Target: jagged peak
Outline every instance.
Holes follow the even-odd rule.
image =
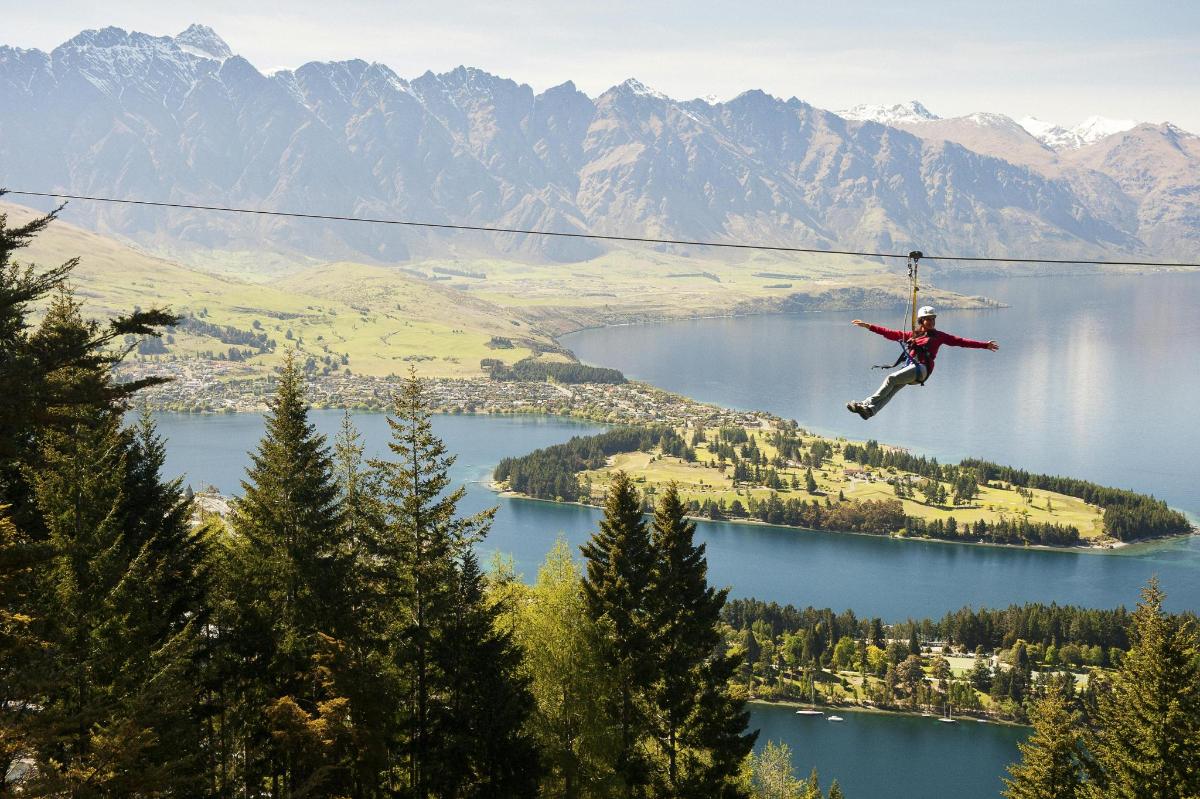
[[[781,101],[779,99],[760,89],[751,89],[742,92],[728,102],[735,103],[760,102],[765,101],[773,103]]]
[[[872,121],[888,125],[907,123],[917,123],[937,120],[941,118],[932,112],[919,101],[914,99],[907,102],[890,105],[878,104],[860,104],[848,109],[834,112],[843,118],[858,121]]]
[[[1022,118],[1019,124],[1045,144],[1055,150],[1064,150],[1077,149],[1099,141],[1109,136],[1135,128],[1140,124],[1133,120],[1120,120],[1095,115],[1089,117],[1075,127],[1070,129],[1030,116]]]
[[[966,115],[961,118],[983,127],[996,127],[1008,129],[1024,129],[1016,121],[1007,115],[991,112],[984,112],[980,111]]]
[[[647,97],[660,100],[669,101],[672,99],[666,95],[651,88],[636,78],[630,77],[620,84],[613,87],[609,91],[632,94],[636,96]]]
[[[97,47],[104,48],[127,44],[130,39],[130,33],[121,28],[114,26],[108,26],[98,29],[87,29],[82,31],[62,44],[61,47]]]
[[[195,55],[206,56],[223,62],[233,54],[227,43],[209,26],[193,23],[174,38],[175,43],[182,49]]]

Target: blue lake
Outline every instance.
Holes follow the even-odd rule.
[[[942,312],[939,326],[964,336],[1001,341],[1000,353],[944,349],[928,386],[904,390],[882,414],[866,424],[842,409],[845,400],[870,394],[882,374],[867,366],[891,360],[894,345],[847,324],[855,315],[896,326],[888,314],[822,314],[724,319],[586,331],[565,340],[582,358],[702,400],[778,413],[818,432],[883,440],[950,461],[974,455],[1050,473],[1064,473],[1155,494],[1195,516],[1200,509],[1200,490],[1194,458],[1200,447],[1200,426],[1191,410],[1200,391],[1200,275],[948,281],[946,287],[999,299],[1012,307],[991,312]],[[1171,608],[1200,610],[1200,538],[1133,547],[1116,554],[1040,551],[907,541],[746,525],[700,523],[699,538],[707,544],[712,583],[732,587],[732,595],[844,609],[892,620],[942,614],[965,604],[994,606],[1038,600],[1103,607],[1131,604],[1150,575],[1160,576]],[[843,725],[799,717],[786,708],[755,706],[752,724],[768,739],[788,741],[799,772],[818,766],[825,784],[836,776],[851,797],[889,795],[901,799],[947,794],[969,799],[997,796],[1004,764],[1014,760],[1023,730],[969,722],[944,726],[928,720],[845,712]],[[579,506],[498,498],[486,485],[497,460],[601,429],[593,425],[553,418],[445,416],[435,419],[435,430],[459,457],[452,477],[468,487],[463,512],[499,505],[496,523],[481,553],[506,552],[529,579],[557,535],[580,545],[595,528],[599,513]],[[184,475],[195,488],[211,484],[233,495],[264,426],[259,415],[192,416],[162,413],[158,427],[168,441],[168,473]],[[371,456],[383,453],[388,432],[381,414],[357,414]],[[339,426],[340,412],[316,411],[312,419],[331,438]]]

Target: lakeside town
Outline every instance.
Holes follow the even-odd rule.
[[[427,378],[426,383],[435,408],[439,413],[520,414],[548,414],[622,425],[641,425],[771,427],[784,423],[780,417],[765,412],[735,410],[700,402],[641,382],[567,384],[545,381],[507,381],[488,379]],[[177,360],[148,362],[130,361],[120,366],[119,379],[128,381],[167,376],[170,381],[138,393],[150,410],[192,413],[222,413],[263,412],[278,383],[274,375],[265,377],[238,363],[206,360]],[[306,382],[307,397],[312,407],[384,411],[403,380],[399,376],[375,377],[337,373],[308,375]]]

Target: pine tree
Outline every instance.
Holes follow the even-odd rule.
[[[338,491],[326,442],[309,421],[301,372],[293,352],[287,353],[275,396],[270,400],[265,432],[242,484],[243,494],[234,508],[233,525],[239,540],[227,589],[234,659],[250,665],[239,672],[248,682],[245,688],[245,784],[250,791],[264,779],[282,796],[297,795],[331,779],[328,752],[318,756],[295,733],[293,706],[313,720],[320,716],[322,704],[332,700],[329,690],[336,680],[322,678],[319,663],[346,633],[348,610],[345,589],[349,566],[338,504]]]
[[[749,716],[741,702],[730,698],[728,682],[736,669],[736,661],[721,654],[722,640],[718,626],[728,590],[717,591],[708,585],[705,547],[694,543],[695,524],[688,521],[675,484],[670,485],[660,499],[654,517],[652,537],[655,559],[648,590],[655,659],[655,679],[648,694],[652,710],[652,735],[666,763],[665,773],[655,773],[656,792],[668,796],[718,797],[738,795],[732,785],[741,763],[752,747],[757,734],[743,735]]]
[[[397,392],[388,422],[393,436],[389,446],[393,459],[370,462],[376,473],[383,524],[374,548],[381,567],[380,582],[393,607],[390,634],[392,641],[391,661],[401,692],[399,729],[403,751],[395,753],[408,792],[419,799],[430,796],[445,756],[440,750],[450,732],[444,728],[450,696],[450,678],[437,658],[454,623],[458,605],[459,565],[470,547],[485,536],[496,509],[492,509],[461,519],[456,510],[466,488],[450,489],[449,469],[455,460],[432,430],[431,405],[425,385],[413,370]]]
[[[526,724],[534,708],[527,678],[520,674],[522,651],[514,644],[511,634],[497,627],[498,609],[486,603],[484,581],[472,549],[463,552],[456,578],[453,616],[438,643],[435,659],[446,678],[447,697],[438,720],[441,740],[431,772],[431,792],[442,797],[536,797],[541,773],[538,748]]]
[[[1122,799],[1165,799],[1200,795],[1200,646],[1194,619],[1164,614],[1162,607],[1164,595],[1154,577],[1143,592],[1132,620],[1131,647],[1107,690],[1099,688],[1092,732],[1086,737],[1085,748],[1094,758],[1089,768],[1088,796]]]
[[[349,781],[361,796],[376,796],[384,790],[393,745],[397,734],[395,710],[398,699],[394,668],[388,657],[388,633],[392,614],[391,599],[382,588],[377,559],[377,538],[383,525],[374,472],[365,468],[362,439],[347,411],[334,444],[334,471],[339,489],[341,531],[339,536],[347,550],[348,562],[344,588],[349,614],[342,636],[336,694],[347,698],[351,717],[353,742],[347,764]]]
[[[532,588],[516,587],[522,593],[509,609],[515,634],[525,654],[522,669],[529,677],[537,705],[530,724],[540,745],[547,771],[542,782],[542,794],[566,799],[610,795],[614,792],[611,768],[620,744],[611,728],[603,701],[617,690],[614,678],[603,662],[599,627],[590,619],[580,571],[565,540],[560,538],[549,552]]]
[[[31,740],[37,755],[37,783],[31,791],[77,795],[143,795],[167,792],[191,793],[202,787],[203,765],[197,761],[201,731],[192,661],[197,651],[198,627],[204,620],[203,589],[180,590],[178,568],[203,562],[202,551],[194,558],[186,553],[192,543],[170,504],[164,520],[129,506],[129,485],[146,487],[147,471],[132,465],[144,453],[119,426],[120,416],[109,408],[76,410],[80,424],[66,433],[50,432],[43,435],[39,470],[30,479],[54,555],[39,575],[44,611],[40,637],[44,643],[34,667],[36,695],[41,708],[28,719]]]
[[[1011,779],[1005,779],[1006,788],[1003,794],[1008,799],[1073,799],[1081,794],[1082,775],[1081,754],[1079,748],[1079,714],[1071,710],[1061,695],[1051,694],[1037,701],[1029,713],[1035,730],[1028,739],[1018,745],[1022,755],[1022,761],[1009,767]]]
[[[610,709],[620,733],[620,750],[612,767],[623,783],[625,797],[643,796],[649,781],[649,766],[641,743],[649,732],[644,709],[640,703],[653,679],[655,667],[651,653],[653,634],[648,609],[648,593],[654,560],[650,539],[642,514],[640,498],[627,474],[617,471],[610,484],[599,529],[581,549],[587,562],[584,586],[590,616],[604,630],[604,656],[616,679],[617,694],[610,698]]]
[[[9,515],[24,534],[38,540],[45,534],[33,502],[28,470],[36,461],[38,453],[37,435],[44,429],[68,430],[75,424],[74,409],[121,406],[140,389],[165,381],[159,377],[120,383],[106,379],[109,370],[129,350],[111,346],[127,336],[159,336],[158,327],[176,323],[179,318],[156,308],[115,317],[105,326],[79,319],[78,308],[65,284],[78,259],[42,271],[15,262],[12,257],[54,221],[57,211],[16,227],[8,227],[6,215],[0,213],[0,398],[0,504],[10,505]],[[31,333],[30,307],[47,300],[52,300],[42,323]]]
[[[831,783],[830,788],[827,795],[827,799],[844,799],[844,795],[837,780],[835,778]]]

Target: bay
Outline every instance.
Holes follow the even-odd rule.
[[[938,285],[965,294],[992,297],[1010,307],[984,311],[941,310],[938,328],[966,337],[1000,342],[999,352],[942,348],[935,372],[924,387],[907,387],[877,416],[866,422],[845,411],[845,402],[872,394],[884,373],[869,366],[894,361],[898,345],[848,324],[856,316],[891,327],[901,327],[902,312],[819,313],[712,319],[587,330],[562,339],[585,362],[620,369],[627,375],[697,399],[736,408],[766,410],[794,420],[815,431],[858,439],[873,438],[946,460],[975,456],[1051,474],[1065,474],[1150,493],[1191,514],[1200,514],[1200,472],[1194,459],[1200,450],[1200,422],[1192,411],[1200,385],[1200,273],[1179,274],[939,280]]]
[[[933,718],[837,710],[844,722],[829,722],[826,717],[798,717],[792,707],[756,704],[752,706],[752,725],[761,731],[755,747],[759,752],[768,741],[784,742],[792,749],[793,763],[799,777],[806,778],[811,768],[817,767],[823,790],[836,778],[847,797],[894,797],[904,799],[935,796],[970,798],[998,797],[1007,765],[1019,759],[1017,744],[1030,734],[1027,728],[964,720],[953,724],[942,723]]]

